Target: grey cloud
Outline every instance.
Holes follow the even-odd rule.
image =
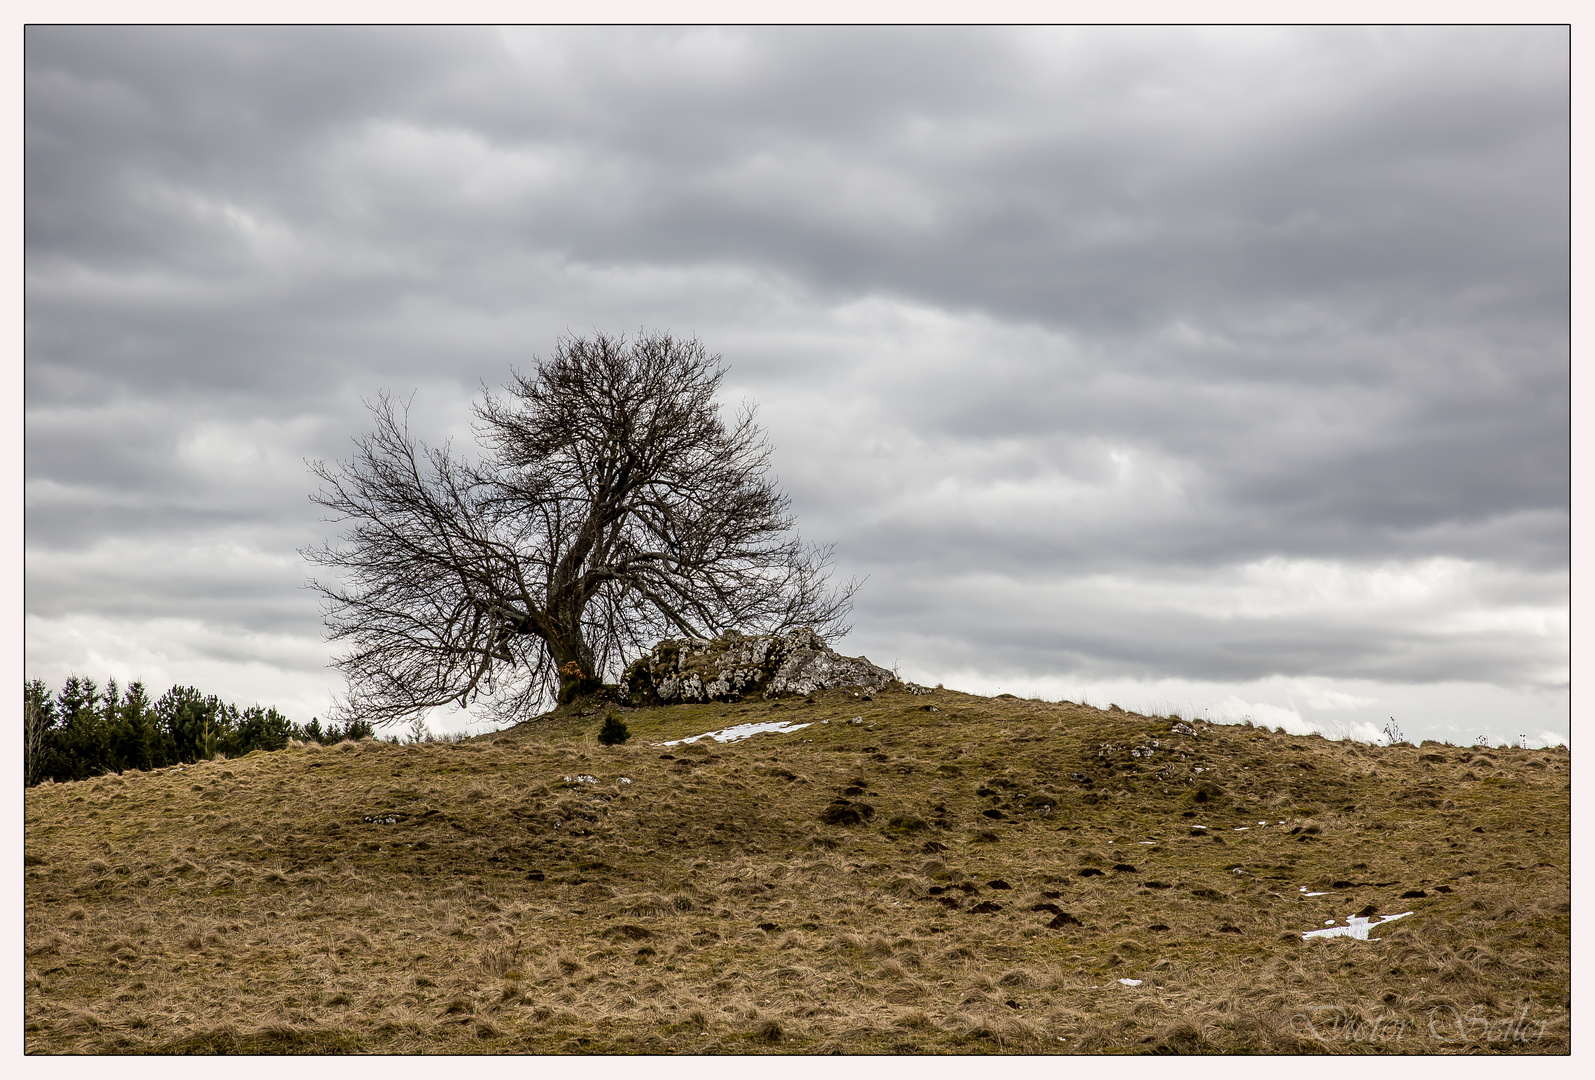
[[[263,567],[242,559],[236,564],[218,560],[207,550],[205,561],[196,561],[186,546],[159,544],[160,537],[132,536],[132,542],[109,551],[85,553],[89,558],[30,559],[27,567],[30,615],[53,620],[88,611],[103,618],[137,620],[176,618],[196,620],[220,632],[290,633],[316,640],[315,599],[303,591],[304,575],[301,565]],[[282,537],[253,530],[237,537],[242,542],[257,541],[265,548]]]
[[[996,585],[992,568],[978,566],[938,576],[936,589],[923,588],[924,578],[903,575],[875,581],[863,604],[872,618],[859,644],[881,654],[913,656],[918,665],[955,669],[971,666],[971,644],[1013,668],[1047,675],[1076,672],[1096,677],[1219,679],[1246,682],[1277,676],[1321,676],[1400,683],[1473,681],[1520,687],[1566,685],[1552,670],[1567,661],[1565,647],[1500,626],[1458,627],[1450,598],[1431,601],[1429,611],[1397,613],[1376,603],[1364,611],[1341,608],[1314,611],[1309,620],[1299,612],[1236,612],[1223,609],[1224,581],[1205,582],[1200,575],[1149,574],[1148,587],[1166,594],[1171,604],[1149,610],[1135,593],[1072,586],[1056,572],[1037,574],[1027,604],[1021,587]],[[1510,576],[1461,584],[1466,604],[1498,609],[1527,604],[1553,606],[1566,588],[1565,575]],[[1191,611],[1193,599],[1212,601],[1212,611]]]
[[[848,568],[873,575],[861,611],[899,635],[923,618],[963,625],[947,656],[977,640],[1016,663],[1235,677],[1273,670],[1414,681],[1466,670],[1507,681],[1556,651],[1506,633],[1465,640],[1416,625],[1378,634],[1320,612],[1266,625],[1099,611],[1079,632],[1058,630],[1051,611],[990,615],[935,587],[976,565],[1016,582],[1050,574],[1207,574],[1270,557],[1374,564],[1453,557],[1553,580],[1569,559],[1569,74],[1566,28],[1264,29],[146,29],[30,27],[25,35],[27,611],[157,616],[190,609],[237,625],[316,630],[314,606],[275,569],[128,568],[107,555],[117,542],[288,550],[319,537],[300,457],[339,457],[364,423],[359,397],[418,388],[416,427],[430,438],[468,434],[468,398],[569,331],[667,325],[722,351],[779,436],[776,462],[813,538],[837,541]],[[210,428],[256,440],[270,466],[195,460],[189,441]]]

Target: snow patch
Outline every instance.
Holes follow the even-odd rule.
[[[1332,926],[1333,920],[1323,929],[1304,932],[1303,938],[1325,938],[1345,936],[1360,940],[1381,940],[1368,937],[1371,928],[1414,914],[1409,912],[1386,916],[1378,919],[1371,919],[1353,915],[1348,917],[1346,926]]]
[[[793,732],[808,727],[810,723],[796,724],[786,721],[771,722],[747,723],[714,731],[657,744],[661,746],[672,746],[694,743],[701,739],[709,738],[721,743],[729,743],[743,740],[756,734],[766,732],[784,734]]]

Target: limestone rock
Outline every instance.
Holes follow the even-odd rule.
[[[651,652],[628,667],[618,686],[619,700],[634,706],[740,700],[747,697],[803,696],[820,690],[843,689],[874,691],[899,683],[893,673],[870,663],[864,657],[843,657],[832,651],[812,629],[804,627],[782,635],[746,636],[734,632],[712,640],[691,638],[662,640]]]

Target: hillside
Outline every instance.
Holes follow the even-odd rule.
[[[596,743],[602,709],[570,707],[538,722],[461,744],[340,743],[31,789],[25,795],[25,1046],[30,1053],[317,1052],[860,1053],[1409,1052],[1567,1052],[1570,1045],[1570,758],[1566,750],[1376,747],[1051,703],[936,691],[622,710],[633,739],[613,748]],[[1359,939],[1303,940],[1327,921],[1412,912]],[[657,744],[739,724],[809,724],[732,743]]]

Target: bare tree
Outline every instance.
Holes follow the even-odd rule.
[[[839,637],[857,582],[829,587],[831,549],[801,543],[788,500],[769,474],[769,445],[747,404],[728,425],[713,398],[726,369],[699,344],[662,334],[563,338],[530,377],[515,373],[502,397],[485,390],[475,409],[480,461],[461,462],[448,445],[428,449],[410,436],[404,407],[384,394],[370,409],[376,423],[351,462],[310,464],[324,486],[311,498],[347,527],[340,541],[305,551],[311,562],[338,572],[339,581],[311,582],[323,594],[329,638],[350,646],[338,662],[349,682],[342,711],[378,724],[401,722],[437,705],[481,702],[502,719],[528,718],[550,698],[592,689],[664,635],[707,637],[729,630],[778,633],[804,624]]]
[[[43,778],[45,740],[49,724],[49,719],[30,696],[24,695],[24,757],[25,787],[31,787]]]

